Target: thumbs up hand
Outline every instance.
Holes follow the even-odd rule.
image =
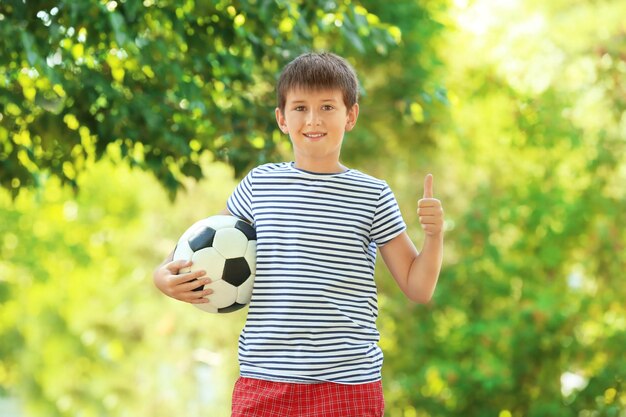
[[[418,201],[418,206],[417,213],[419,217],[419,221],[427,236],[435,236],[441,234],[443,230],[443,209],[441,203],[438,199],[433,198],[433,178],[432,174],[428,174],[425,178],[424,183],[424,189],[423,198]]]

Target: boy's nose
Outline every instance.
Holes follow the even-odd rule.
[[[312,111],[310,112],[309,113],[306,121],[307,123],[307,125],[319,125],[320,123],[320,119],[317,113],[317,112]]]

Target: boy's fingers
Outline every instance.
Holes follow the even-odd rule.
[[[434,206],[422,206],[418,207],[418,214],[421,216],[436,215],[441,213],[441,209]]]
[[[433,198],[429,198],[425,199],[423,198],[418,201],[418,208],[439,207],[441,206],[441,202],[437,199]]]
[[[425,216],[421,218],[420,219],[420,223],[423,224],[435,224],[438,222],[438,218],[434,216]]]
[[[173,274],[177,274],[180,269],[191,266],[192,262],[188,260],[178,260],[170,262],[166,265],[166,269],[167,269]]]
[[[188,296],[189,302],[193,304],[207,303],[210,301],[205,297],[215,292],[211,289],[207,289],[200,292],[191,292]]]
[[[201,270],[197,270],[199,271],[187,272],[183,273],[175,274],[175,278],[171,280],[175,285],[185,284],[184,283],[196,280],[200,278],[205,277],[207,271]]]
[[[203,290],[203,287],[211,282],[211,280],[207,278],[203,279],[202,279],[193,278],[187,281],[186,281],[182,284],[181,285],[180,290],[188,292],[189,291],[200,291],[195,289],[199,288]]]

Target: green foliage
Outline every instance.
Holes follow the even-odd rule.
[[[230,169],[218,164],[211,164],[204,173],[212,179],[195,185],[189,184],[190,194],[181,193],[176,205],[169,204],[165,193],[155,180],[138,170],[115,168],[109,163],[100,162],[79,178],[81,193],[75,198],[69,189],[51,179],[41,192],[25,191],[12,203],[7,191],[3,190],[0,199],[0,216],[10,221],[0,223],[3,301],[0,310],[0,382],[4,395],[13,394],[25,400],[26,415],[59,416],[141,415],[170,416],[182,412],[192,416],[205,406],[209,413],[223,414],[229,408],[230,384],[203,387],[204,395],[199,395],[195,383],[201,382],[201,371],[213,371],[216,379],[233,379],[233,366],[236,362],[236,336],[243,323],[244,313],[217,318],[185,304],[169,301],[150,284],[151,271],[171,249],[179,234],[195,220],[219,211],[235,184]],[[210,195],[201,189],[211,189]]]
[[[388,398],[395,404],[389,415],[444,416],[624,416],[626,412],[624,345],[626,338],[625,288],[621,283],[626,262],[626,235],[622,226],[626,220],[626,147],[624,125],[626,110],[623,96],[626,67],[621,18],[625,12],[623,2],[586,3],[510,4],[498,6],[485,0],[455,10],[457,30],[449,32],[448,88],[451,93],[451,128],[441,127],[438,134],[439,185],[448,215],[446,265],[433,303],[425,309],[414,307],[410,321],[395,289],[387,289],[381,326],[387,338],[386,363]],[[602,40],[586,35],[572,41],[568,36],[602,26],[608,35]],[[580,384],[568,385],[567,379],[573,375]]]
[[[343,145],[342,158],[351,163],[369,165],[381,155],[394,155],[403,160],[409,165],[422,165],[426,162],[422,152],[433,147],[435,140],[433,127],[445,119],[448,109],[447,95],[441,80],[442,63],[437,49],[441,40],[445,18],[446,3],[433,2],[428,4],[411,0],[402,0],[391,3],[378,1],[364,1],[364,6],[384,22],[393,22],[394,27],[398,29],[401,42],[399,47],[391,48],[383,59],[375,60],[369,55],[355,57],[355,64],[364,88],[364,95],[360,101],[359,129],[350,133]],[[419,149],[421,152],[405,153],[405,149]],[[369,172],[378,168],[368,167]]]
[[[339,53],[383,55],[397,40],[398,30],[380,21],[357,2],[245,0],[239,1],[126,1],[116,2],[59,0],[55,2],[14,0],[0,5],[0,157],[0,185],[16,195],[22,187],[37,187],[45,176],[53,176],[77,188],[77,174],[107,153],[109,144],[116,144],[122,161],[153,173],[173,195],[184,177],[200,178],[199,157],[201,150],[208,150],[219,160],[228,161],[239,175],[252,165],[276,158],[281,137],[269,116],[275,107],[274,82],[280,67],[298,54],[310,49],[331,48]]]

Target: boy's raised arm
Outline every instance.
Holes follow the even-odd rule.
[[[419,253],[405,231],[380,248],[381,254],[385,263],[401,289],[410,300],[421,303],[427,303],[432,298],[441,268],[443,256],[443,211],[441,202],[433,197],[433,176],[429,174],[425,177],[423,198],[418,201],[418,216],[423,229],[426,234],[422,249]]]

